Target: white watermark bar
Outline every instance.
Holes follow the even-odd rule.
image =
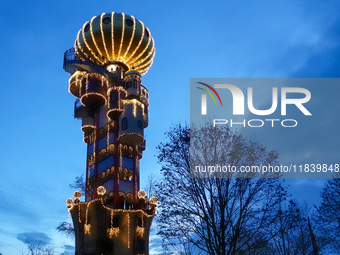
[[[340,78],[191,78],[190,83],[190,117],[191,129],[190,152],[191,176],[195,178],[334,178],[339,177],[340,150],[338,128],[340,124],[339,110],[340,104],[337,96],[340,92]]]

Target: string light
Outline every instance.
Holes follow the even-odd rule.
[[[109,144],[107,148],[108,155],[114,155],[115,153],[115,148],[114,144]]]
[[[146,46],[142,52],[135,58],[134,59],[132,62],[135,67],[135,68],[140,64],[144,62],[150,55],[155,53],[155,46],[154,39],[150,36],[148,40],[148,42]],[[148,48],[151,43],[152,47],[150,51],[148,52],[147,56],[142,59],[141,58],[144,54]],[[147,30],[149,33],[151,32],[147,29]]]
[[[81,223],[81,208],[79,204],[78,207],[78,222]]]
[[[130,217],[129,213],[127,214],[128,220],[128,248],[130,248]]]
[[[70,210],[71,211],[76,207],[80,208],[80,205],[86,205],[88,210],[88,208],[92,203],[100,201],[102,207],[111,212],[111,211],[115,213],[121,212],[124,213],[137,213],[141,214],[146,217],[150,218],[154,216],[154,215],[146,213],[144,210],[140,209],[113,209],[104,205],[104,201],[101,199],[97,198],[87,202],[82,202],[77,205],[73,206]],[[82,222],[80,221],[79,221],[80,223]]]
[[[107,92],[108,96],[109,94],[110,99],[108,101],[108,106],[109,110],[107,114],[108,117],[109,112],[112,112],[110,111],[115,110],[122,111],[121,106],[121,93],[125,93],[124,98],[127,93],[127,91],[122,87],[110,87]],[[117,91],[118,99],[118,108],[112,109],[110,109],[114,107],[112,106],[111,105],[111,94],[112,90],[113,90]]]
[[[96,153],[94,152],[88,156],[88,162],[89,166],[92,166],[95,162],[95,157]]]
[[[123,14],[116,14],[122,16],[115,16],[114,11],[110,14],[102,13],[100,16],[94,17],[79,30],[75,44],[75,52],[80,55],[76,58],[93,60],[96,63],[103,65],[116,64],[120,61],[124,64],[124,68],[132,66],[143,75],[147,72],[149,68],[152,64],[155,53],[154,40],[151,36],[149,29],[145,27],[143,23],[130,16]],[[117,178],[118,186],[120,181],[119,174],[125,179],[134,180],[133,186],[130,186],[134,193],[131,204],[136,197],[139,186],[139,182],[138,178],[139,170],[138,146],[124,148],[120,142],[119,144],[118,151],[114,144],[110,144],[110,131],[114,132],[106,125],[102,128],[91,126],[99,134],[99,138],[94,131],[87,134],[88,147],[93,143],[93,153],[87,156],[87,189],[91,188],[95,192],[93,177],[90,178],[92,167],[101,160],[112,154],[119,153],[119,161],[118,169],[110,167],[106,170],[107,174],[101,177]],[[128,107],[129,117],[139,117],[147,115],[144,111],[145,107],[149,108],[148,91],[141,84],[138,90],[138,97],[142,92],[145,98],[134,99],[124,99],[128,93],[121,84],[110,84],[111,87],[106,90],[108,86],[108,82],[105,77],[99,74],[76,71],[71,76],[69,80],[69,91],[73,91],[76,95],[79,86],[79,97],[81,97],[81,103],[86,100],[84,96],[93,95],[97,95],[103,98],[108,107],[108,111],[122,111]],[[110,211],[111,215],[111,226],[103,231],[111,238],[117,237],[120,233],[127,236],[127,248],[130,249],[135,241],[136,236],[143,237],[145,232],[144,217],[152,218],[155,211],[142,209],[115,209],[105,206],[102,197],[106,191],[103,186],[98,186],[97,191],[99,197],[95,199],[91,197],[87,198],[88,202],[70,205],[69,212],[78,205],[78,221],[83,224],[85,234],[90,234],[91,230],[92,208],[89,212],[89,208],[92,203],[100,201],[103,208]],[[91,92],[91,77],[95,77],[100,78],[102,87],[105,87],[105,93]],[[123,152],[125,157],[130,157],[134,161],[134,165],[133,169],[124,168],[124,174],[116,170],[122,169],[122,162]],[[113,217],[116,213],[122,213],[119,215],[124,215],[124,225],[118,227],[114,227]],[[118,142],[124,136],[137,136],[134,138],[145,140],[142,134],[132,132],[118,136]],[[118,94],[118,105],[109,99],[113,88]],[[105,147],[105,134],[106,136],[106,148],[101,148],[96,148],[96,141],[103,138]],[[141,215],[141,225],[136,226],[133,221]],[[85,95],[82,95],[81,84],[83,78],[86,79],[83,85],[83,92],[85,87]],[[145,198],[145,191],[139,191],[137,196]],[[156,197],[152,197],[149,203],[155,205],[157,201]],[[106,115],[107,120],[103,120],[110,124],[115,122]],[[114,18],[118,19],[122,18],[122,23],[115,24]],[[132,26],[128,23],[124,23],[128,18],[132,19]],[[81,205],[85,209],[86,204],[86,213],[81,211]],[[112,52],[110,52],[110,38],[112,42]],[[110,22],[105,21],[111,16]],[[117,114],[110,115],[116,118]],[[81,218],[85,213],[85,219]],[[126,234],[126,222],[128,229]],[[88,25],[90,31],[86,30]],[[89,127],[85,124],[84,128]],[[115,140],[117,139],[116,135],[114,135]],[[77,211],[72,212],[76,215]],[[97,231],[96,226],[93,229]],[[111,35],[109,35],[111,29]]]
[[[122,101],[123,103],[123,105],[128,104],[132,104],[133,106],[133,114],[135,118],[137,115],[137,105],[141,107],[143,111],[142,111],[144,115],[144,109],[145,105],[141,102],[136,99],[126,99]]]
[[[74,45],[75,53],[78,54],[79,54],[78,48],[79,46],[78,47],[78,42],[80,31],[80,29],[77,34],[77,35]]]
[[[111,59],[110,58],[106,45],[104,33],[103,28],[103,17],[105,14],[104,12],[101,16],[100,21],[100,28],[102,39],[103,44],[107,59]]]
[[[135,191],[134,195],[136,195],[137,187],[137,182],[139,182],[135,180]]]
[[[88,214],[89,206],[94,202],[100,201],[103,208],[110,211],[111,215],[111,224],[110,228],[108,228],[107,232],[108,232],[111,239],[114,235],[115,236],[117,237],[120,231],[119,227],[113,227],[113,216],[115,212],[118,212],[127,213],[127,226],[128,230],[127,243],[127,248],[131,248],[131,232],[130,234],[131,222],[130,213],[135,213],[135,215],[141,214],[142,216],[142,226],[137,226],[136,231],[138,236],[142,237],[144,235],[145,231],[144,223],[143,218],[144,217],[152,218],[155,215],[150,215],[145,213],[145,211],[140,209],[136,210],[117,209],[113,209],[105,206],[102,199],[95,199],[89,202],[83,203],[80,204],[87,204],[84,228],[84,233],[86,234],[90,234],[91,232],[91,224],[88,223],[88,219],[89,215]],[[80,224],[81,223],[80,216],[80,205],[78,205],[79,211],[78,210],[79,216],[78,215]]]
[[[143,237],[145,229],[144,227],[137,226],[136,231],[138,236]]]
[[[81,56],[86,56],[84,57],[89,58],[87,53],[85,52],[80,44],[80,34],[82,30],[81,28],[78,32],[76,41],[75,42],[75,51],[79,57],[83,60],[85,59]]]
[[[101,186],[100,185],[97,189],[97,193],[99,196],[103,196],[106,192],[106,191],[105,187]]]
[[[134,64],[136,60],[140,58],[145,52],[149,46],[149,45],[152,40],[151,39],[151,35],[148,39],[148,41],[145,47],[140,54],[131,61],[132,65]],[[148,29],[146,28],[148,32],[149,33],[150,33]]]
[[[91,141],[93,144],[93,150],[91,155],[90,156],[90,160],[88,162],[89,167],[88,170],[88,178],[90,179],[91,175],[90,177],[90,169],[91,171],[90,167],[95,164],[96,154],[96,141],[95,143],[96,136],[96,132],[93,132],[91,136]]]
[[[83,29],[80,29],[77,35],[77,38],[75,44],[75,49],[78,54],[79,54],[78,49],[78,47],[81,52],[86,58],[90,58],[89,56],[82,47],[80,43],[80,34],[82,30]],[[84,27],[86,23],[85,23],[83,27]]]
[[[141,74],[141,75],[145,75],[149,69],[152,65],[153,63],[153,59],[156,51],[154,47],[149,53],[143,60],[144,61],[150,57],[151,56],[150,60],[143,64],[142,61],[138,61],[142,63],[139,64],[134,66],[134,68],[138,70]],[[153,54],[153,56],[150,55]],[[144,65],[141,65],[142,64]]]
[[[139,21],[142,26],[142,35],[138,44],[136,48],[135,48],[133,52],[130,56],[126,61],[126,62],[130,62],[129,61],[134,55],[140,46],[143,40],[144,36],[144,30],[145,30],[143,22]]]
[[[75,191],[73,195],[75,199],[75,203],[79,203],[80,201],[81,196],[81,192],[77,191]]]
[[[122,144],[119,144],[119,165],[121,168],[122,164]]]
[[[110,141],[110,128],[108,124],[107,131],[107,150],[108,152]],[[107,122],[109,122],[109,118],[107,116]]]
[[[147,193],[143,190],[139,190],[141,191],[138,191],[138,198],[140,199],[145,198],[146,194]]]
[[[111,226],[108,230],[108,232],[111,239],[114,236],[118,236],[119,232],[119,227],[113,227],[113,212],[111,209]]]
[[[156,205],[158,203],[158,199],[155,197],[151,197],[150,202],[151,204]]]
[[[144,227],[144,219],[142,214],[141,219],[142,223],[142,227]],[[144,232],[144,231],[143,230],[143,232]]]
[[[111,31],[112,47],[112,59],[115,59],[114,52],[114,12],[112,12],[111,15]]]
[[[104,148],[99,152],[98,159],[98,161],[100,161],[107,157],[108,155],[107,154],[107,150],[108,149]]]
[[[126,51],[125,52],[124,56],[123,57],[124,60],[126,58],[126,54],[128,53],[131,46],[132,42],[134,38],[135,32],[135,27],[136,27],[135,23],[135,19],[132,15],[131,17],[133,21],[133,29],[130,41]]]
[[[72,94],[77,97],[80,97],[81,93],[81,78],[87,73],[84,71],[76,71],[70,76],[69,81],[69,85],[68,92]],[[77,90],[78,88],[78,94],[74,94],[73,91],[75,92],[74,90]],[[73,89],[72,88],[72,87],[76,87]]]
[[[131,235],[130,230],[131,224],[130,213],[135,213],[136,215],[141,214],[142,216],[142,226],[137,226],[136,231],[138,236],[143,236],[145,232],[143,216],[144,217],[152,218],[155,215],[151,214],[147,214],[144,210],[140,209],[136,210],[130,209],[132,210],[122,209],[113,209],[104,205],[102,199],[94,199],[89,202],[81,203],[77,205],[78,209],[78,220],[80,224],[81,222],[81,215],[80,210],[81,204],[86,204],[86,211],[84,229],[84,233],[86,234],[90,234],[91,232],[91,225],[88,221],[89,213],[89,209],[90,205],[94,202],[100,201],[101,204],[103,208],[110,211],[111,215],[111,224],[110,228],[108,228],[107,232],[108,232],[111,239],[114,235],[115,236],[117,237],[120,231],[119,227],[113,227],[113,216],[115,212],[127,213],[128,240],[127,247],[130,248],[131,246]],[[73,207],[68,211],[70,211],[75,207]]]
[[[93,129],[96,127],[92,125],[82,125],[81,129],[84,133],[87,129]]]
[[[74,202],[72,198],[70,198],[66,200],[66,203],[69,209],[73,207],[74,206]]]
[[[81,78],[81,83],[84,83],[85,81],[85,93],[81,96],[80,100],[83,105],[85,105],[84,102],[84,98],[86,98],[90,95],[95,95],[100,97],[104,99],[104,103],[106,103],[107,99],[106,98],[103,94],[93,91],[89,91],[89,78],[92,77],[90,78],[100,79],[101,81],[101,87],[105,88],[103,89],[105,90],[107,86],[108,82],[106,78],[102,75],[97,73],[88,73]]]
[[[86,40],[84,32],[83,33],[84,41],[87,47],[92,54],[90,54],[95,57],[101,65],[105,64],[105,62],[100,58],[99,57],[97,53],[100,53],[98,52],[95,54],[92,53],[94,53],[90,47],[89,46]],[[92,27],[93,28],[92,24],[93,20],[97,17],[95,16],[91,19],[90,24],[90,32],[92,41],[97,48],[96,42],[92,39],[94,38],[93,35],[93,31]]]
[[[91,224],[85,224],[84,226],[85,234],[90,234]]]
[[[144,65],[137,67],[139,68],[143,68],[141,72],[142,75],[146,74],[148,69],[149,69],[153,62],[152,60],[151,62],[149,62]]]
[[[120,45],[118,53],[117,60],[120,60],[120,54],[122,47],[124,38],[125,28],[125,15],[126,14],[122,13],[122,29],[121,38]]]
[[[150,59],[150,60],[143,64],[143,62],[147,60],[150,56],[150,55],[155,53],[155,48],[153,48],[148,54],[145,58],[137,62],[137,64],[135,66],[136,70],[138,67],[138,69],[142,69],[150,64],[153,60],[153,58]]]
[[[119,233],[119,227],[112,227],[108,229],[109,235],[111,239],[114,235],[115,236],[117,237]]]
[[[91,53],[91,49],[88,44],[85,36],[85,28],[88,24],[88,22],[86,22],[83,26],[82,31],[81,29],[82,34],[82,38],[84,42],[85,45],[90,53]],[[89,57],[91,58],[93,56]],[[92,55],[94,54],[90,54]]]
[[[103,56],[103,55],[100,50],[96,42],[96,39],[95,39],[92,27],[93,21],[96,17],[95,16],[91,19],[90,24],[90,29],[91,27],[90,31],[92,40],[96,48],[98,53],[102,56]]]
[[[135,66],[135,68],[137,68],[143,70],[148,70],[152,64],[152,60],[153,61],[151,58],[150,60],[145,62],[146,63],[140,63],[140,64]],[[145,59],[149,58],[149,56],[145,58]]]
[[[155,51],[153,50],[154,46],[154,41],[148,28],[144,26],[143,22],[137,20],[132,16],[128,16],[123,13],[121,14],[122,22],[115,26],[114,18],[116,13],[112,12],[111,15],[111,31],[110,35],[104,32],[104,26],[103,21],[106,14],[104,13],[99,16],[93,17],[89,22],[85,23],[79,32],[75,44],[75,49],[78,54],[81,52],[85,57],[100,65],[104,65],[113,61],[123,63],[129,70],[132,66],[143,75],[145,74],[151,65],[151,60],[153,59]],[[133,20],[132,25],[132,36],[127,40],[125,33],[126,26],[125,21],[127,17]],[[119,31],[118,38],[120,35],[120,41],[115,43],[115,30]],[[94,29],[99,25],[100,34],[95,34]],[[86,27],[86,30],[89,25],[89,31],[90,36],[84,36],[89,32],[84,32]],[[109,38],[111,41],[111,51],[107,44]],[[137,44],[138,45],[132,48],[133,42],[138,40]],[[139,29],[141,33],[136,33],[137,24]],[[99,19],[99,23],[94,23],[96,18]],[[146,41],[146,33],[148,33],[148,38]],[[140,59],[146,54],[146,58]],[[139,65],[145,65],[141,69]],[[127,49],[123,52],[123,48]]]
[[[131,132],[130,133],[126,133],[119,136],[118,139],[119,141],[122,137],[127,136],[136,136],[137,138],[137,136],[141,138],[143,140],[144,139],[143,135],[139,134],[140,133]]]
[[[86,221],[84,225],[85,234],[90,234],[91,224],[88,224],[88,213],[89,205],[92,203],[87,203],[86,214],[86,219],[85,219]]]

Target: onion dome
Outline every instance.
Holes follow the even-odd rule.
[[[152,65],[155,52],[154,41],[149,30],[143,23],[132,16],[121,13],[113,13],[106,14],[104,13],[94,17],[83,25],[82,29],[79,30],[75,44],[75,51],[86,60],[89,60],[105,67],[114,64],[120,65],[126,70],[136,70],[142,75],[144,75]]]

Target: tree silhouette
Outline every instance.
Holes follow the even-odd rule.
[[[318,228],[321,240],[323,245],[325,245],[327,249],[331,250],[336,254],[340,254],[340,178],[335,178],[327,181],[323,190],[321,194],[321,204],[318,208],[318,212],[319,220]]]
[[[309,218],[307,205],[301,207],[298,202],[290,199],[288,202],[282,200],[276,207],[275,213],[271,217],[266,220],[270,223],[265,228],[271,238],[268,247],[270,248],[271,254],[283,255],[298,254],[314,254],[313,243],[311,235],[313,233],[311,227],[309,229]]]
[[[226,176],[219,173],[195,172],[195,166],[199,165],[212,166],[247,166],[265,164],[275,165],[278,157],[277,152],[269,151],[257,142],[246,140],[239,134],[230,130],[227,126],[216,128],[207,125],[199,128],[190,128],[178,125],[173,127],[166,135],[169,140],[165,143],[161,143],[158,147],[159,152],[158,159],[161,165],[162,178],[159,182],[157,189],[157,194],[160,204],[157,218],[163,243],[167,248],[180,249],[187,243],[198,248],[202,253],[215,254],[261,254],[265,254],[270,238],[264,227],[269,224],[267,220],[274,212],[274,208],[287,193],[281,186],[281,182],[276,178],[217,178]],[[226,177],[239,177],[238,173],[231,173]],[[254,177],[254,172],[241,176]]]
[[[55,247],[44,242],[39,240],[29,240],[26,242],[24,242],[24,246],[22,248],[21,246],[20,253],[22,255],[52,255],[56,254],[55,249]]]
[[[82,176],[76,176],[73,182],[74,183],[69,184],[69,187],[74,190],[80,191],[83,197],[85,194],[85,182],[84,175],[80,175]],[[56,228],[57,231],[62,234],[68,235],[72,237],[74,237],[74,231],[73,224],[68,222],[64,222],[61,222]]]

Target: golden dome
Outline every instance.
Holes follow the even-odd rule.
[[[139,71],[143,76],[152,65],[155,52],[154,41],[149,30],[143,23],[132,16],[121,13],[115,13],[113,12],[109,14],[104,13],[94,17],[83,25],[82,29],[79,30],[75,44],[75,51],[81,56],[102,66],[107,66],[116,63],[124,67],[124,69],[131,70],[133,69]]]

